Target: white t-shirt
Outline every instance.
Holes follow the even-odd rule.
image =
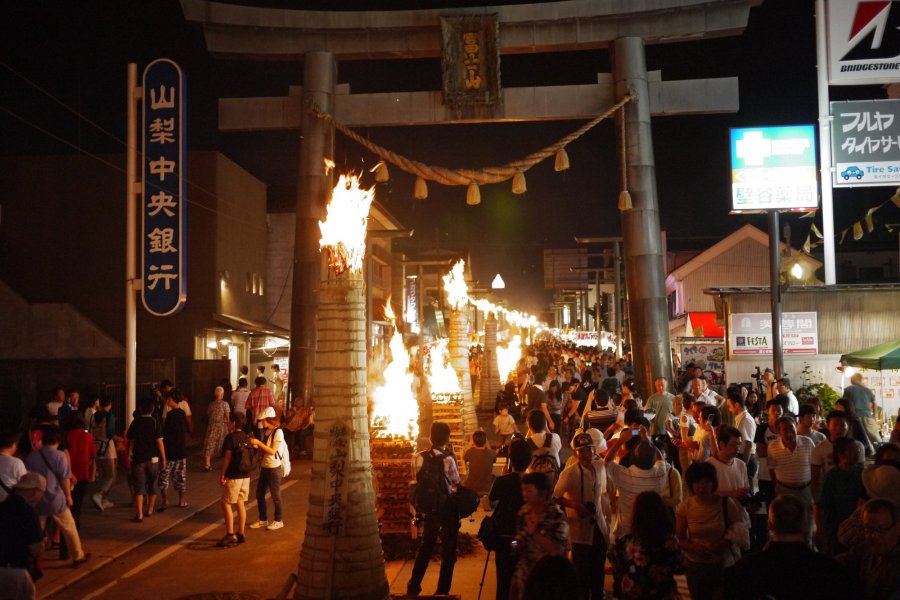
[[[691,460],[695,462],[705,462],[711,455],[711,445],[710,434],[705,428],[698,427],[694,433],[693,440],[699,444],[699,448],[695,450],[691,451]]]
[[[812,440],[815,446],[817,446],[826,440],[827,438],[825,435],[818,431],[814,430],[810,430],[809,432],[805,433],[797,433]]]
[[[261,441],[271,447],[275,449],[276,453],[271,455],[264,454],[261,466],[265,468],[275,468],[281,466],[281,460],[278,456],[278,452],[280,445],[284,443],[284,436],[282,430],[279,428],[274,431],[274,435],[268,432],[265,435]]]
[[[560,475],[553,493],[554,498],[564,497],[583,504],[593,501],[595,508],[594,518],[604,536],[608,538],[608,524],[603,512],[601,497],[606,487],[606,471],[604,463],[599,460],[593,460],[590,468],[584,468],[577,462],[571,466],[567,466]],[[590,517],[580,518],[574,509],[565,508],[569,523],[569,541],[573,543],[589,545],[593,543],[593,525],[590,521]]]
[[[820,477],[820,481],[824,481],[825,474],[832,469],[835,465],[833,457],[833,441],[826,439],[814,447],[811,456],[811,465],[821,467]],[[857,447],[859,464],[864,464],[865,460],[865,448],[861,442],[854,440]]]
[[[740,458],[734,458],[730,464],[723,463],[714,456],[705,461],[715,466],[718,476],[717,493],[727,492],[742,488],[750,491],[750,487],[746,465]]]
[[[0,454],[0,480],[5,485],[11,489],[15,486],[27,470],[22,460],[16,457]],[[7,491],[0,485],[0,502],[4,501],[8,495]]]
[[[618,496],[617,507],[618,514],[616,526],[613,531],[615,539],[619,539],[630,532],[630,527],[634,500],[641,492],[652,491],[662,495],[667,483],[666,463],[661,460],[656,462],[650,470],[643,470],[633,464],[626,468],[615,462],[607,462],[607,478],[615,484]]]
[[[177,403],[177,407],[183,410],[186,417],[191,417],[192,413],[188,402],[182,399]],[[167,403],[163,410],[163,419],[171,409]]]
[[[232,392],[231,399],[233,404],[233,408],[235,412],[242,414],[246,414],[246,401],[250,394],[250,390],[247,388],[238,388]]]
[[[785,447],[780,439],[769,444],[767,464],[770,470],[775,471],[778,481],[791,485],[801,485],[811,480],[811,457],[814,445],[811,439],[797,435],[796,440],[796,448],[792,451]]]
[[[792,391],[788,391],[786,395],[788,399],[788,403],[786,408],[787,412],[789,412],[794,415],[799,415],[799,403],[796,397]]]
[[[551,443],[549,449],[550,454],[554,456],[558,465],[560,464],[559,453],[562,446],[559,435],[554,433],[549,433],[552,437]],[[532,440],[536,448],[541,448],[544,446],[546,433],[540,433],[534,434],[528,438]]]
[[[749,441],[751,444],[751,455],[756,454],[756,445],[754,442],[757,427],[755,422],[748,412],[745,409],[741,414],[735,417],[735,426],[741,434],[742,438],[742,443]]]
[[[514,433],[515,420],[511,415],[507,414],[508,415],[497,415],[492,423],[496,428],[498,434],[503,435],[509,435]]]

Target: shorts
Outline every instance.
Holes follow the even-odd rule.
[[[247,500],[249,496],[250,482],[250,477],[238,479],[227,479],[226,484],[223,488],[222,499],[223,503],[231,504]]]
[[[158,491],[158,481],[160,462],[154,462],[146,462],[132,465],[131,474],[133,479],[134,491],[134,495],[156,495]]]

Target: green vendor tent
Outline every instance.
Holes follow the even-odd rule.
[[[900,369],[900,340],[895,340],[841,356],[840,361],[842,365],[875,370],[881,370]]]

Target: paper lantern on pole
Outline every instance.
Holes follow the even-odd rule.
[[[472,206],[480,204],[481,200],[480,195],[480,191],[478,185],[474,181],[469,184],[467,191],[467,196],[466,200],[467,204]]]
[[[515,194],[521,194],[526,193],[527,189],[524,172],[523,170],[517,170],[513,178],[512,185],[512,192]]]
[[[563,148],[556,152],[555,158],[554,169],[557,172],[568,170],[570,166],[569,159],[566,150]]]
[[[421,177],[417,177],[414,188],[414,197],[418,200],[422,200],[427,199],[428,195],[428,190],[426,181]]]

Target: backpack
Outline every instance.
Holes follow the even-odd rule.
[[[97,456],[101,458],[106,457],[109,443],[107,432],[107,413],[103,411],[97,411],[92,414],[90,432],[94,439],[97,449]]]
[[[560,472],[559,464],[556,458],[551,452],[553,433],[549,432],[545,432],[543,445],[539,447],[534,443],[533,438],[529,438],[528,442],[533,451],[533,459],[527,471],[531,473],[546,473],[551,480],[551,484],[555,484]]]
[[[285,478],[289,476],[291,472],[291,466],[289,448],[287,442],[283,441],[280,446],[279,450],[276,452],[276,456],[281,462],[281,477]]]
[[[444,459],[449,455],[443,452],[435,456],[432,450],[427,450],[420,453],[423,463],[416,475],[416,481],[410,491],[410,500],[417,513],[424,514],[436,514],[442,510],[450,494],[449,484],[444,471]]]
[[[252,445],[251,446],[249,439],[241,445],[241,453],[240,462],[238,468],[241,472],[249,475],[259,469],[262,461],[262,451]]]

